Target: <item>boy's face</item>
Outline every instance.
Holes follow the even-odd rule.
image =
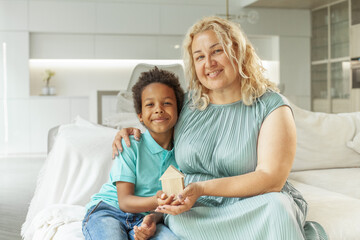
[[[152,83],[144,88],[142,92],[141,98],[142,104],[142,112],[138,115],[139,119],[147,128],[153,137],[155,138],[154,134],[160,134],[158,135],[167,134],[172,134],[173,128],[177,121],[177,103],[175,94],[173,89],[164,84],[158,83]]]

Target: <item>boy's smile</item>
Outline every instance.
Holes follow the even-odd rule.
[[[142,106],[142,110],[140,114],[138,114],[139,120],[145,125],[152,136],[162,147],[167,148],[161,145],[164,143],[165,145],[167,139],[171,140],[174,127],[177,121],[177,106],[176,97],[173,89],[164,84],[160,83],[152,83],[144,88],[141,95]]]

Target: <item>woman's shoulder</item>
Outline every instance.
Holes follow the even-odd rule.
[[[257,105],[260,105],[263,113],[263,117],[265,118],[272,112],[276,109],[282,106],[288,106],[291,110],[291,107],[289,101],[281,94],[277,92],[271,90],[267,90],[261,97],[259,97],[257,101]]]
[[[191,99],[190,94],[192,94],[188,91],[184,93],[184,106],[189,104],[189,103]]]
[[[263,103],[267,106],[285,105],[290,105],[289,102],[286,97],[285,97],[281,94],[272,90],[268,90],[257,100]]]

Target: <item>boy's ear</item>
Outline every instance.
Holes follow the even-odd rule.
[[[140,122],[142,123],[143,122],[142,115],[141,113],[137,114],[138,117]]]

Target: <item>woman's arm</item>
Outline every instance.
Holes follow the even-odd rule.
[[[130,147],[130,141],[129,137],[130,135],[134,135],[135,140],[139,140],[141,136],[141,132],[140,129],[134,128],[123,128],[117,133],[113,142],[112,147],[113,150],[112,157],[114,160],[116,155],[118,155],[118,151],[122,152],[123,150],[121,142],[121,139],[124,139],[125,142],[128,147]]]
[[[203,195],[229,197],[248,197],[270,192],[279,192],[283,187],[290,172],[295,155],[296,147],[296,130],[295,125],[291,111],[288,107],[284,106],[275,110],[266,118],[261,127],[258,139],[257,152],[258,159],[256,171],[238,176],[217,179],[189,184],[184,190],[179,198],[183,200],[184,205],[176,206],[166,206],[158,207],[157,210],[164,213],[177,214],[189,210],[198,198]]]
[[[290,108],[284,106],[275,110],[266,118],[261,127],[258,139],[257,150],[258,160],[256,170],[253,172],[238,176],[212,180],[200,183],[204,195],[231,197],[247,197],[261,194],[269,192],[278,192],[282,189],[291,170],[295,155],[296,149],[296,128]]]
[[[162,191],[158,191],[157,194],[151,197],[139,197],[134,195],[134,186],[136,186],[132,183],[126,182],[122,182],[118,181],[120,182],[116,182],[117,191],[119,206],[122,211],[127,212],[136,213],[140,213],[150,211],[155,209],[158,205],[157,199],[161,197]]]

